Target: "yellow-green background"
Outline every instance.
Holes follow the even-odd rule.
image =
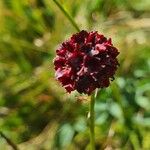
[[[87,121],[88,107],[88,101],[81,97],[75,91],[69,96],[54,78],[53,59],[55,56],[55,51],[59,44],[71,36],[76,31],[52,0],[0,0],[0,130],[9,138],[22,150],[84,150],[89,149],[89,134]],[[72,16],[80,27],[80,29],[84,29],[89,31],[94,30],[104,34],[108,37],[111,37],[115,46],[119,49],[120,53],[119,58],[120,66],[113,82],[109,88],[101,90],[98,95],[95,108],[96,116],[96,144],[97,150],[150,150],[150,44],[150,0],[58,0]],[[10,148],[4,139],[0,136],[0,150],[9,150]]]

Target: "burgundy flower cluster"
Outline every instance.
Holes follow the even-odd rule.
[[[69,40],[62,43],[60,47],[56,50],[57,55],[55,59],[54,58],[54,63],[56,72],[55,75],[56,79],[60,81],[62,85],[69,93],[72,91],[76,90],[80,93],[84,93],[89,95],[97,88],[99,88],[108,87],[110,83],[110,79],[113,80],[114,78],[115,71],[116,71],[119,64],[116,57],[119,53],[117,49],[113,45],[111,41],[111,39],[107,39],[104,35],[100,34],[97,32],[88,32],[84,30],[80,32],[73,35],[72,36]]]

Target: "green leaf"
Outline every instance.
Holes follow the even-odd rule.
[[[99,124],[98,125],[105,123],[106,119],[107,121],[108,115],[107,113],[100,113],[102,114],[98,114],[97,118],[96,116],[95,124]]]
[[[114,102],[112,103],[111,103],[109,108],[108,108],[111,115],[118,119],[123,119],[123,113],[121,108],[120,105]]]
[[[82,117],[80,117],[76,123],[75,122],[74,128],[76,131],[81,132],[85,130],[86,128],[86,120]]]
[[[69,124],[65,124],[61,127],[59,136],[60,138],[60,143],[61,147],[63,147],[69,145],[71,142],[74,134],[74,130],[72,126]]]

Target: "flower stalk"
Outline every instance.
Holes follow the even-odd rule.
[[[90,142],[91,150],[95,150],[95,133],[94,129],[95,125],[95,113],[94,108],[95,104],[95,100],[97,96],[97,88],[94,93],[91,95],[90,106],[89,108],[90,118],[89,117],[90,121],[89,125],[90,127]]]
[[[78,32],[80,32],[80,30],[78,26],[74,20],[71,16],[71,15],[68,14],[68,13],[57,0],[53,0],[54,2],[59,8],[67,18],[71,23],[77,31]]]
[[[89,109],[90,113],[90,124],[89,122],[90,130],[90,142],[91,150],[95,150],[95,137],[94,126],[94,122],[95,118],[94,109],[95,99],[93,95],[91,96],[90,105],[90,111]]]

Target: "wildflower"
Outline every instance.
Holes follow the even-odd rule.
[[[114,79],[114,75],[117,69],[119,64],[117,58],[116,58],[119,53],[117,49],[113,45],[110,38],[108,40],[104,35],[97,33],[99,32],[89,32],[82,30],[82,31],[73,35],[72,36],[69,40],[62,43],[60,47],[56,50],[56,54],[57,54],[54,60],[54,64],[56,72],[55,75],[56,79],[61,82],[62,86],[70,93],[72,91],[76,90],[80,93],[84,93],[89,95],[97,88],[101,88],[108,87],[110,83],[111,82],[109,81]]]

